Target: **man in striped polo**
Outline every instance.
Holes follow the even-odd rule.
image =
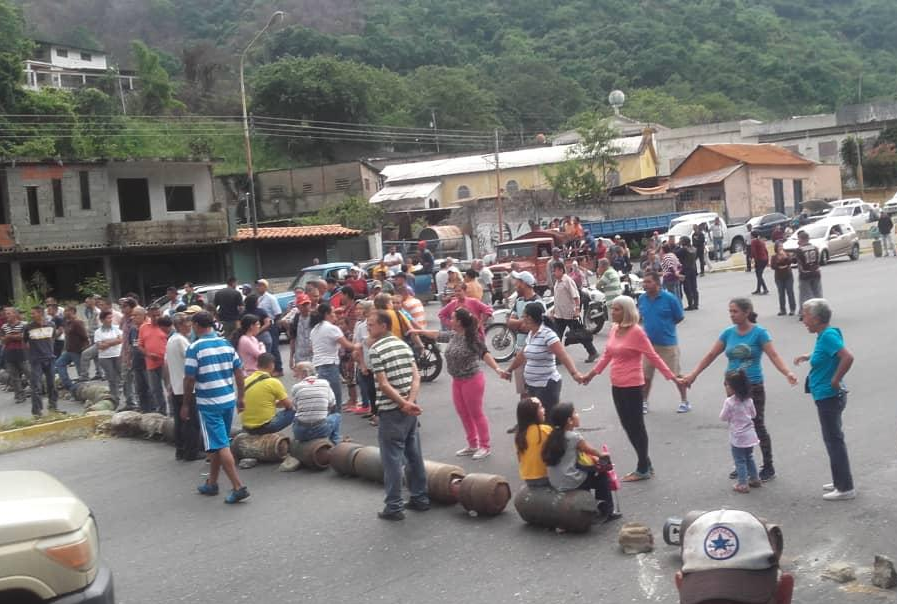
[[[377,516],[385,520],[404,520],[404,507],[418,511],[427,511],[430,507],[427,491],[427,481],[419,438],[419,416],[422,410],[417,401],[420,384],[420,379],[411,348],[405,342],[391,334],[392,318],[387,311],[378,310],[369,314],[367,321],[369,336],[374,342],[370,348],[370,368],[375,378],[379,424],[378,437],[382,464],[384,469],[385,507]],[[402,497],[403,465],[407,471],[408,485],[411,497],[407,504]]]
[[[185,354],[185,369],[183,403],[181,409],[181,419],[188,422],[192,413],[197,413],[205,449],[210,457],[210,468],[207,481],[198,487],[199,494],[211,496],[218,495],[219,489],[217,482],[220,470],[224,471],[232,484],[232,491],[225,499],[225,503],[238,503],[250,496],[248,489],[241,482],[237,473],[235,461],[230,449],[230,431],[235,409],[243,411],[244,386],[241,360],[231,345],[213,331],[214,319],[210,313],[204,311],[194,314],[192,320],[197,339],[190,345]]]

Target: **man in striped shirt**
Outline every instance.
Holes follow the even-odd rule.
[[[417,298],[411,290],[407,287],[397,289],[398,296],[400,294],[402,301],[402,307],[410,316],[419,329],[426,329],[427,324],[425,308],[421,300]]]
[[[337,407],[334,393],[327,380],[317,377],[314,365],[306,361],[295,364],[293,374],[297,381],[290,393],[296,413],[293,423],[293,433],[296,441],[301,442],[324,438],[329,438],[335,445],[340,442],[341,415]]]
[[[404,507],[418,511],[427,511],[430,506],[427,490],[427,481],[420,444],[418,418],[422,410],[416,402],[421,382],[412,351],[405,342],[391,334],[392,318],[386,311],[378,310],[369,314],[367,321],[369,336],[374,342],[370,348],[370,368],[375,378],[379,421],[378,438],[382,463],[384,469],[385,507],[377,516],[385,520],[404,520]],[[401,496],[403,465],[407,471],[410,500],[406,503]]]
[[[204,311],[195,314],[192,320],[197,339],[190,345],[185,354],[184,396],[180,419],[187,422],[193,412],[198,414],[201,432],[206,452],[210,455],[210,468],[207,481],[198,487],[199,494],[214,496],[220,491],[217,483],[220,470],[225,472],[234,487],[224,502],[232,504],[250,497],[248,489],[240,481],[233,456],[230,449],[230,431],[235,409],[243,411],[244,386],[241,360],[231,345],[213,331],[214,319],[210,313]]]

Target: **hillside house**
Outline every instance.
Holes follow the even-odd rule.
[[[112,70],[119,80],[122,91],[134,91],[136,78],[132,72],[118,71],[109,62],[105,52],[98,49],[84,48],[45,41],[35,41],[35,51],[32,57],[24,62],[25,87],[34,91],[47,87],[63,89],[75,89],[85,87],[98,87],[100,79],[107,78]]]

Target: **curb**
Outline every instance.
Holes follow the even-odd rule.
[[[74,439],[88,437],[93,435],[98,424],[108,419],[107,415],[99,414],[95,415],[85,415],[42,424],[9,430],[0,432],[0,454]]]

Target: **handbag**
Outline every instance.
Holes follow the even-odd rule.
[[[565,346],[584,343],[592,341],[592,334],[584,326],[581,321],[577,319],[570,326],[564,341]]]

